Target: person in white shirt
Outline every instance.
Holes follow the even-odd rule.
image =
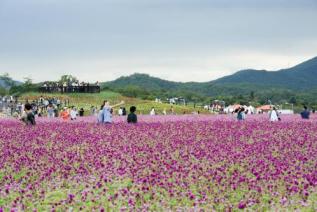
[[[74,107],[73,106],[70,112],[71,121],[72,120],[76,120],[78,113],[76,108]]]
[[[118,115],[121,116],[123,115],[123,110],[121,106],[118,111]]]
[[[270,111],[269,118],[270,121],[273,122],[279,121],[279,117],[278,112],[274,106],[273,109]]]
[[[156,115],[154,107],[153,106],[150,112],[150,115]]]
[[[49,101],[48,100],[44,100],[44,105],[46,109],[49,104]]]

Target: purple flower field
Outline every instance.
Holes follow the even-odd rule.
[[[197,210],[202,209],[206,211],[265,210],[294,210],[317,211],[317,116],[313,116],[309,121],[303,121],[296,115],[282,116],[282,122],[270,123],[266,115],[249,116],[245,122],[237,122],[233,116],[184,115],[186,116],[140,116],[138,125],[127,125],[124,118],[116,117],[112,125],[99,125],[95,123],[95,117],[86,117],[73,122],[64,122],[58,119],[37,118],[37,126],[31,127],[10,119],[0,120],[0,211],[19,211],[23,210],[52,211],[78,210],[91,211],[122,210]]]

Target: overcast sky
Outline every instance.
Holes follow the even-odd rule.
[[[136,73],[147,73],[154,76],[176,81],[207,81],[231,74],[239,70],[249,68],[275,70],[292,66],[317,55],[317,0],[88,0],[0,0],[0,73],[8,72],[13,78],[21,80],[25,77],[31,77],[34,81],[57,80],[61,74],[72,74],[85,81],[105,81],[112,80],[120,76]]]

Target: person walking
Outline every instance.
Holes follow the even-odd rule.
[[[270,112],[269,117],[269,119],[272,123],[273,122],[279,121],[280,119],[280,118],[277,110],[274,106]]]

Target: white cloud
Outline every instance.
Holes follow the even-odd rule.
[[[223,76],[228,75],[240,70],[250,68],[272,70],[276,70],[290,67],[309,59],[315,55],[288,55],[242,51],[237,52],[230,52],[224,55],[217,55],[202,57],[193,57],[139,58],[135,57],[127,58],[106,58],[73,60],[47,61],[34,61],[30,60],[17,63],[8,62],[10,63],[0,62],[0,67],[15,78],[20,80],[24,77],[30,77],[38,82],[50,79],[55,79],[64,74],[71,74],[76,76],[82,80],[94,82],[95,81],[108,81],[113,80],[123,75],[127,75],[135,73],[147,73],[154,76],[169,80],[178,81],[208,81],[216,79]]]
[[[36,81],[51,80],[56,79],[63,74],[74,74],[83,80],[96,81],[103,81],[112,80],[122,75],[127,75],[136,72],[142,72],[167,79],[178,81],[206,81],[230,74],[241,69],[250,68],[275,70],[291,66],[310,58],[316,56],[317,42],[317,30],[315,26],[317,18],[317,2],[313,0],[270,0],[264,1],[242,0],[233,1],[225,0],[140,0],[133,1],[127,0],[94,0],[90,1],[34,0],[25,1],[11,0],[0,0],[0,72],[8,72],[15,78],[20,80],[25,76],[29,76]]]

